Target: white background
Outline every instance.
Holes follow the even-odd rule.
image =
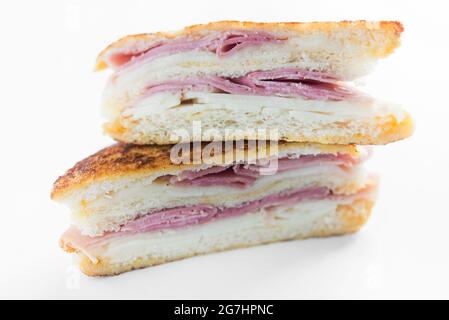
[[[302,298],[449,298],[449,214],[448,203],[449,153],[448,136],[449,116],[448,93],[449,25],[444,1],[280,1],[231,1],[69,1],[1,1],[0,8],[0,91],[1,169],[0,294],[1,298]],[[50,201],[49,195],[53,181],[77,161],[112,142],[102,134],[99,106],[101,93],[108,72],[92,73],[95,56],[108,43],[125,34],[178,29],[186,25],[223,19],[266,21],[296,21],[362,19],[391,19],[403,21],[405,28],[401,47],[394,55],[380,63],[373,74],[364,83],[374,94],[400,102],[412,113],[416,122],[416,134],[408,140],[376,148],[370,166],[382,176],[380,197],[372,218],[358,235],[318,240],[296,241],[199,257],[109,278],[89,278],[79,274],[72,266],[71,257],[57,248],[58,237],[69,224],[68,209]]]

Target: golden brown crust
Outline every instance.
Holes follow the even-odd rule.
[[[338,135],[336,134],[326,136],[311,134],[306,135],[300,130],[292,130],[287,133],[283,133],[279,138],[285,141],[292,142],[309,142],[323,144],[332,144],[345,145],[349,144],[366,145],[381,145],[386,144],[407,138],[413,134],[414,128],[413,120],[409,114],[405,112],[403,120],[399,121],[392,115],[377,118],[377,125],[366,126],[365,130],[352,134],[346,133]],[[106,124],[104,127],[105,132],[117,141],[142,145],[147,144],[155,144],[159,145],[167,143],[169,138],[158,135],[150,136],[140,135],[136,136],[132,129],[124,127],[119,117],[115,122]],[[248,137],[246,132],[240,137],[235,137],[238,139],[257,139],[257,137]],[[341,123],[343,128],[347,124]],[[183,143],[188,141],[179,141]]]
[[[308,234],[301,235],[290,239],[276,239],[272,241],[264,242],[256,245],[268,244],[274,242],[308,238],[313,237],[324,237],[341,235],[353,233],[359,230],[367,221],[371,213],[374,202],[366,199],[359,199],[348,205],[338,205],[336,215],[332,216],[333,222],[329,224],[329,217],[323,217],[323,221],[317,221],[319,227],[314,229]],[[89,276],[106,276],[117,275],[125,272],[157,265],[182,259],[192,257],[199,254],[194,253],[170,259],[161,257],[143,257],[126,264],[112,264],[106,259],[100,259],[97,263],[93,263],[88,257],[81,253],[78,253],[79,257],[79,265],[82,272]],[[250,245],[242,244],[226,248],[211,250],[211,253],[253,246],[254,245]]]
[[[281,137],[287,141],[311,141],[325,144],[329,143],[338,144],[374,145],[384,145],[410,137],[414,131],[414,125],[413,120],[409,114],[407,113],[404,118],[399,123],[396,118],[392,115],[384,119],[378,119],[379,123],[376,129],[381,133],[375,136],[371,132],[367,133],[356,133],[351,135],[339,136],[333,136],[321,137],[315,141],[314,141],[310,137],[305,136],[300,133],[295,133],[287,137]]]
[[[111,179],[128,175],[149,174],[157,172],[163,172],[172,169],[180,169],[184,170],[188,168],[198,166],[197,164],[176,164],[172,163],[170,157],[172,145],[135,145],[122,143],[118,143],[101,150],[94,154],[77,163],[62,176],[55,181],[51,195],[52,199],[56,199],[70,190],[82,187],[92,182],[104,179]],[[348,153],[354,155],[358,154],[356,148],[351,145],[321,145],[306,143],[290,143],[279,141],[279,151],[291,149],[299,149],[311,146],[324,153]],[[225,160],[225,148],[223,148],[223,160]],[[190,154],[192,158],[193,150]],[[203,147],[207,146],[206,142]]]
[[[400,35],[403,31],[403,27],[401,23],[397,21],[385,21],[373,22],[362,20],[357,21],[323,22],[273,22],[269,23],[259,22],[235,21],[220,21],[189,26],[177,32],[165,32],[147,33],[131,35],[126,36],[107,46],[98,56],[96,62],[95,70],[101,70],[108,67],[105,58],[109,51],[119,48],[123,48],[136,41],[141,42],[148,42],[148,48],[152,43],[165,39],[170,39],[182,36],[197,37],[206,32],[210,31],[233,30],[237,29],[252,30],[252,29],[276,32],[292,32],[301,35],[305,35],[318,32],[328,34],[341,31],[354,31],[350,36],[356,41],[360,41],[356,32],[363,31],[365,36],[372,39],[374,34],[378,33],[386,38],[380,43],[375,42],[371,44],[373,50],[369,53],[376,57],[384,57],[391,53],[399,44],[399,39]]]
[[[134,172],[146,170],[162,169],[172,165],[170,161],[170,146],[165,145],[155,146],[140,146],[121,143],[118,143],[111,146],[107,147],[88,157],[78,162],[62,176],[55,181],[51,195],[52,199],[56,197],[61,193],[70,188],[76,185],[84,184],[99,179],[106,176],[111,177],[127,172]]]

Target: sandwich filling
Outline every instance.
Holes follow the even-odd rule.
[[[157,83],[148,84],[141,94],[126,104],[122,116],[126,117],[131,116],[136,120],[146,116],[179,107],[187,108],[192,107],[199,111],[203,108],[216,108],[239,109],[243,107],[249,111],[268,109],[287,111],[311,112],[318,116],[322,116],[334,114],[343,117],[352,117],[401,113],[393,106],[384,106],[378,103],[366,94],[340,81],[337,77],[325,72],[304,70],[296,68],[283,68],[275,70],[251,72],[243,76],[234,78],[212,75],[195,76],[174,80],[168,80]]]
[[[324,72],[303,70],[292,68],[283,68],[275,70],[251,72],[243,76],[235,78],[212,76],[191,77],[179,80],[171,80],[160,83],[149,85],[144,93],[144,97],[160,92],[184,92],[189,91],[212,92],[243,95],[268,96],[293,97],[302,97],[306,99],[321,100],[333,100],[337,101],[363,96],[360,92],[342,83],[334,76]]]
[[[148,47],[143,49],[141,48],[127,49],[112,53],[107,59],[110,66],[116,69],[124,69],[138,65],[141,62],[145,62],[163,56],[189,51],[208,51],[214,53],[219,57],[227,56],[247,47],[252,47],[268,43],[283,43],[288,37],[278,36],[270,33],[259,31],[230,30],[199,38],[184,37],[176,39],[166,39],[152,44]]]
[[[317,166],[332,165],[337,166],[345,170],[350,170],[351,167],[359,163],[361,159],[356,159],[347,154],[320,154],[318,155],[303,155],[291,158],[287,157],[276,159],[276,163],[270,162],[263,164],[259,161],[254,164],[236,164],[224,166],[214,166],[203,170],[195,171],[184,171],[177,175],[168,175],[159,177],[159,181],[165,181],[172,185],[185,186],[215,186],[242,187],[250,187],[262,175],[278,174],[283,172]]]
[[[104,106],[112,109],[112,115],[123,108],[136,107],[141,101],[160,93],[216,93],[232,95],[296,98],[321,101],[351,101],[369,96],[342,82],[342,76],[328,68],[310,63],[303,65],[294,62],[302,56],[301,50],[311,49],[314,45],[305,41],[298,42],[283,35],[278,35],[262,31],[228,30],[205,36],[200,35],[170,39],[147,43],[143,43],[128,47],[111,49],[105,60],[115,71],[106,89],[104,97]],[[284,55],[285,62],[272,64],[278,54]],[[196,99],[186,97],[180,99],[184,105]],[[245,63],[246,59],[257,65],[250,67]],[[234,57],[241,57],[244,61],[234,61]],[[278,44],[287,51],[278,50]],[[170,99],[164,96],[163,100]],[[248,51],[243,49],[257,50]],[[255,62],[260,60],[260,64]]]
[[[96,250],[125,237],[129,237],[144,234],[162,234],[167,231],[185,230],[191,227],[229,218],[242,216],[246,214],[264,212],[268,213],[283,208],[292,208],[300,204],[314,204],[316,213],[320,213],[318,204],[322,202],[325,208],[330,204],[349,203],[358,198],[371,198],[375,185],[369,185],[364,189],[352,195],[336,195],[329,189],[325,187],[318,187],[304,188],[267,196],[256,200],[243,203],[237,206],[229,207],[218,207],[202,204],[164,209],[138,218],[124,225],[117,232],[108,232],[101,236],[93,237],[84,235],[76,228],[72,226],[61,236],[61,242],[67,250],[82,252],[96,264],[97,259],[92,253]]]

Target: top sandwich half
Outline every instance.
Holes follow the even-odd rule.
[[[262,23],[224,21],[188,27],[179,32],[132,35],[121,39],[107,47],[97,58],[97,71],[109,67],[114,69],[104,92],[103,108],[108,118],[105,131],[119,141],[141,144],[164,144],[199,140],[193,136],[192,121],[201,121],[202,134],[199,139],[205,141],[231,139],[223,134],[226,129],[233,131],[232,140],[261,138],[246,130],[261,128],[278,131],[277,139],[297,142],[381,144],[404,138],[412,133],[411,117],[398,106],[376,100],[350,86],[347,82],[367,74],[376,61],[389,55],[399,44],[399,38],[403,29],[401,23],[392,21],[376,22],[359,21],[296,23]]]

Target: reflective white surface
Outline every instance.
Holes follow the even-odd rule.
[[[3,139],[0,158],[2,213],[0,240],[0,298],[449,298],[449,254],[449,215],[448,202],[449,159],[448,126],[449,110],[447,81],[449,52],[447,9],[445,1],[256,1],[208,1],[39,1],[2,1],[0,5],[1,59],[1,135]],[[125,34],[177,29],[185,25],[223,19],[272,21],[363,19],[397,19],[405,24],[402,47],[392,56],[379,64],[372,76],[361,81],[373,93],[402,103],[414,116],[417,129],[410,140],[376,148],[370,167],[381,174],[380,196],[372,218],[359,234],[347,237],[289,242],[199,257],[109,278],[86,278],[71,263],[71,257],[58,248],[57,239],[69,224],[67,209],[50,201],[49,195],[53,181],[77,161],[112,142],[102,134],[99,101],[108,71],[96,74],[92,72],[96,54],[111,41]]]

